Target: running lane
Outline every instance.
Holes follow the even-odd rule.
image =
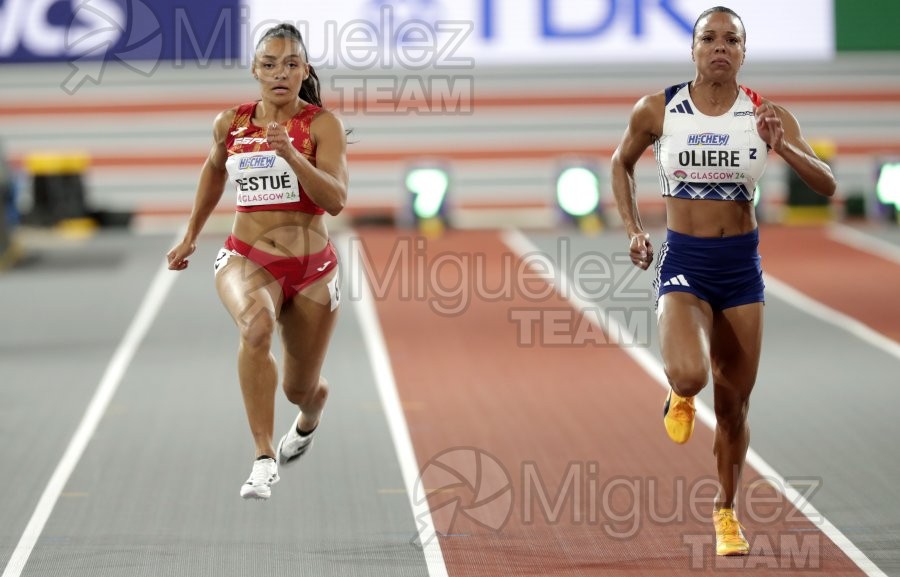
[[[828,227],[767,227],[761,237],[761,252],[765,272],[786,283],[808,296],[863,323],[900,344],[900,307],[896,306],[896,288],[900,286],[900,267],[894,261],[851,247],[830,237]]]
[[[662,388],[617,345],[613,345],[516,258],[494,232],[453,232],[429,242],[389,230],[361,230],[359,239],[373,292],[415,452],[450,576],[546,575],[697,575],[737,568],[767,575],[806,572],[833,575],[863,574],[834,544],[750,471],[746,472],[740,508],[754,555],[746,558],[716,558],[712,548],[711,497],[715,491],[711,456],[712,432],[700,424],[689,444],[675,447],[666,437],[661,424]]]

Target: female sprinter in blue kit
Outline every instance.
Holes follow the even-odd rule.
[[[741,18],[731,10],[720,6],[704,11],[695,22],[691,55],[697,69],[693,80],[641,98],[634,107],[625,133],[612,159],[612,185],[618,208],[629,238],[631,261],[644,270],[653,262],[653,246],[641,223],[635,199],[634,167],[646,148],[653,144],[666,208],[668,234],[657,259],[658,326],[664,367],[671,388],[664,406],[664,423],[669,437],[678,444],[688,442],[694,427],[694,399],[712,375],[717,423],[714,446],[719,485],[713,517],[717,555],[745,555],[750,550],[734,512],[735,496],[749,443],[748,411],[750,394],[756,380],[762,339],[764,289],[753,200],[757,181],[763,175],[769,151],[779,155],[812,189],[823,196],[833,196],[836,184],[830,168],[819,159],[803,138],[794,115],[738,83],[737,75],[744,61],[747,37]]]

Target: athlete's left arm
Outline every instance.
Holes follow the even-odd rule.
[[[761,138],[768,144],[770,148],[780,155],[785,161],[811,189],[821,195],[830,197],[834,195],[836,188],[836,182],[831,169],[826,163],[819,159],[811,147],[802,136],[799,125],[795,117],[785,108],[766,101],[755,110],[757,130]]]
[[[270,146],[276,153],[285,158],[295,173],[305,192],[314,203],[333,216],[339,214],[346,205],[349,178],[346,157],[346,135],[341,121],[330,112],[322,110],[312,122],[310,128],[311,137],[316,144],[315,165],[290,144],[287,132],[283,126],[278,132],[274,143],[270,137]]]

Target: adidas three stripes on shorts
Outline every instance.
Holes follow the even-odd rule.
[[[749,233],[730,237],[714,237],[710,238],[696,237],[668,230],[667,237],[660,250],[657,261],[657,274],[654,283],[658,301],[663,295],[673,291],[688,292],[709,303],[715,311],[756,302],[764,302],[764,285],[758,247],[759,241],[758,228]]]

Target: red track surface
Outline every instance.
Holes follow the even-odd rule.
[[[748,470],[740,510],[754,554],[746,558],[716,558],[712,550],[711,502],[713,473],[712,432],[700,425],[689,444],[677,447],[667,439],[660,420],[664,390],[618,347],[607,344],[525,346],[513,311],[556,310],[577,326],[580,318],[556,293],[535,301],[518,289],[506,298],[485,298],[483,287],[495,292],[508,284],[519,286],[518,261],[493,232],[451,233],[420,248],[397,231],[363,230],[360,234],[372,265],[369,276],[375,284],[376,304],[419,465],[423,468],[436,527],[449,535],[440,538],[449,576],[564,575],[697,575],[732,570],[762,575],[795,574],[860,575],[860,571],[833,543],[768,488],[751,497],[747,486],[759,477]],[[455,314],[438,314],[436,307],[459,303],[454,289],[440,295],[437,282],[449,290],[462,286],[466,309]],[[557,499],[568,473],[581,483],[580,491],[566,489],[568,500]],[[408,254],[388,277],[389,264],[405,244]],[[536,293],[540,282],[532,281],[527,286]],[[458,497],[459,510],[446,505]]]
[[[897,289],[900,285],[900,267],[888,260],[853,248],[829,238],[827,227],[768,227],[761,231],[761,251],[764,271],[810,297],[859,321],[895,341],[900,342],[900,307],[895,306]]]

